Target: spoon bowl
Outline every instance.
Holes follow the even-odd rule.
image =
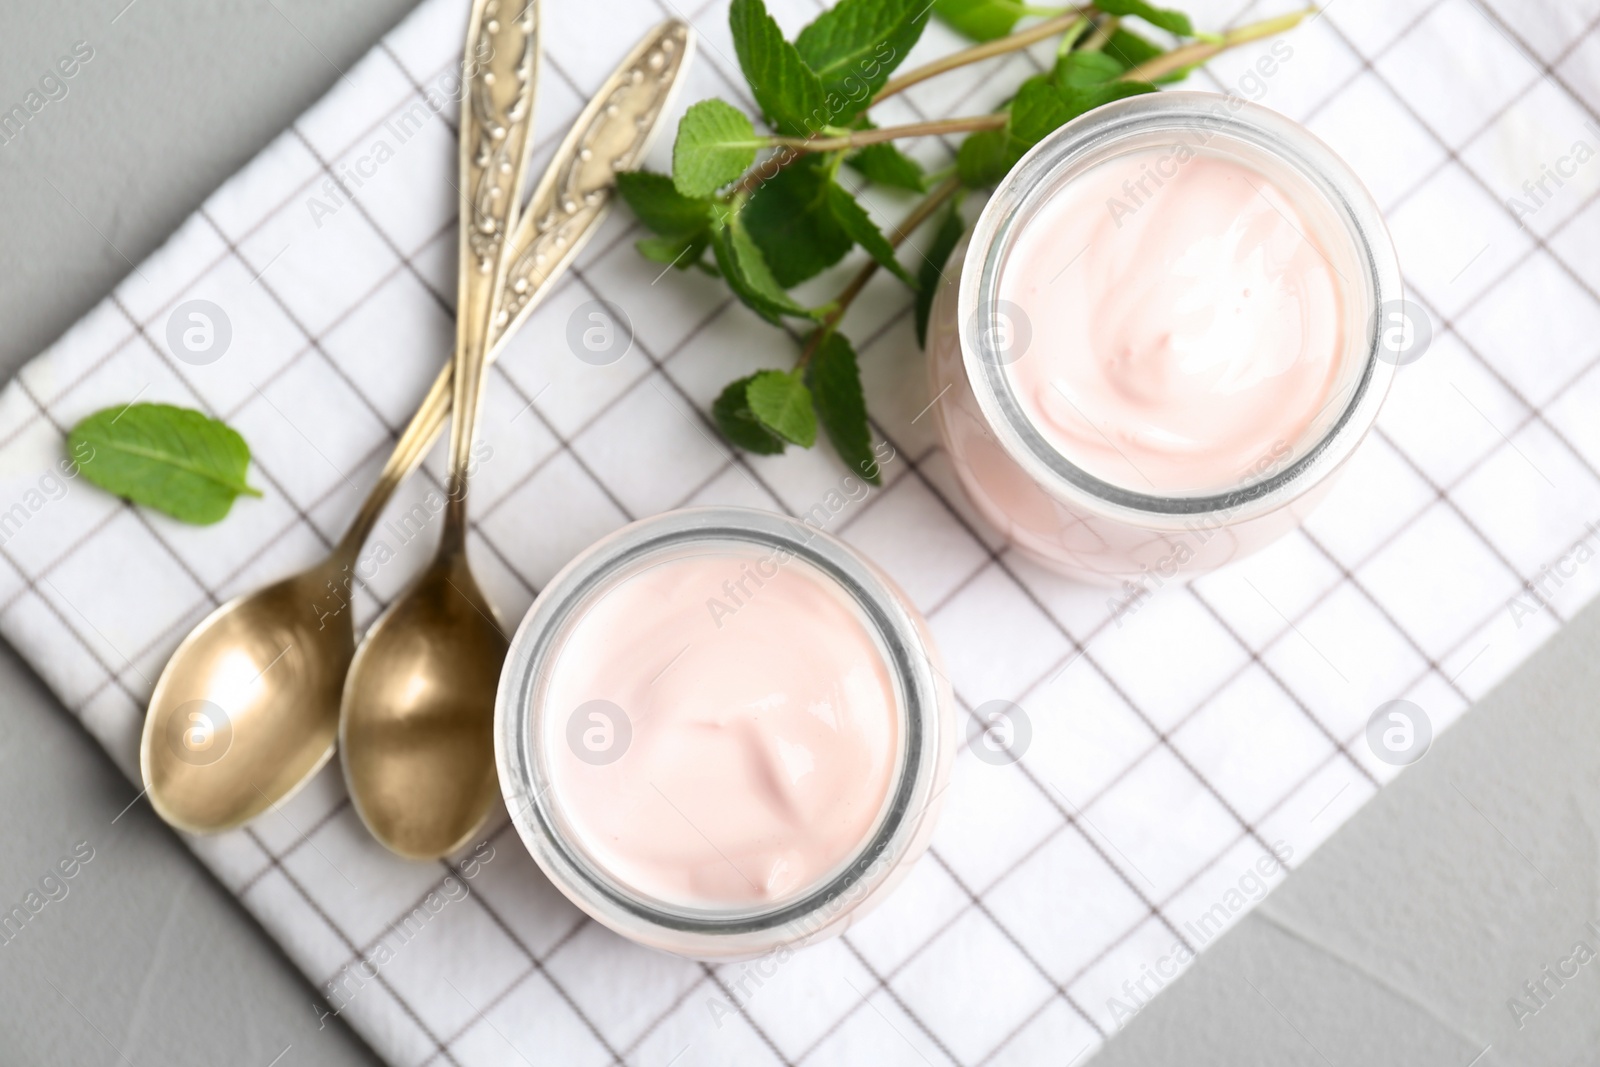
[[[466,844],[499,799],[492,739],[493,711],[500,670],[509,645],[491,607],[473,579],[463,550],[439,557],[370,630],[349,670],[340,746],[345,777],[360,816],[378,839],[401,856],[422,860],[447,854]]]
[[[141,740],[141,773],[153,805],[167,823],[194,833],[214,832],[238,826],[290,795],[331,758],[337,732],[339,696],[356,646],[349,602],[333,594],[343,570],[337,556],[322,564],[221,605],[182,642],[154,689]]]

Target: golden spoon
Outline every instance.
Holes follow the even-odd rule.
[[[142,780],[155,809],[171,826],[205,834],[235,827],[290,796],[331,758],[338,726],[340,696],[355,645],[351,610],[327,610],[350,596],[357,555],[393,493],[427,453],[443,427],[452,404],[452,365],[447,363],[417,411],[347,532],[326,560],[304,572],[221,605],[186,637],[170,659],[152,694],[141,745]],[[555,155],[513,234],[515,254],[500,299],[505,318],[496,331],[491,360],[574,258],[603,217],[609,202],[613,171],[636,167],[693,45],[688,26],[673,19],[651,31],[599,93]],[[582,207],[570,215],[559,208],[575,199]],[[614,101],[617,111],[595,116]]]
[[[530,2],[521,19],[508,23],[495,17],[496,0],[475,0],[471,24],[494,44],[491,61],[473,77],[462,111],[459,146],[461,206],[452,417],[445,516],[437,555],[411,587],[397,598],[368,631],[349,666],[340,713],[339,740],[346,783],[357,811],[379,842],[404,856],[431,857],[450,851],[476,830],[495,784],[481,785],[476,774],[480,705],[490,706],[507,642],[471,572],[466,555],[468,469],[487,362],[484,357],[497,308],[496,291],[509,266],[506,237],[516,225],[531,122],[536,37]],[[468,55],[479,34],[469,31]]]
[[[345,684],[340,723],[340,749],[347,787],[362,821],[382,844],[402,856],[424,860],[446,855],[468,842],[499,799],[493,742],[494,704],[508,639],[470,572],[466,546],[469,463],[485,363],[469,334],[473,318],[458,311],[462,339],[457,348],[448,500],[438,554],[424,573],[370,628],[353,659]],[[687,45],[686,27],[668,25],[669,38],[639,46],[580,117],[565,143],[579,146],[574,166],[556,178],[548,240],[532,256],[564,254],[573,234],[589,225],[618,169],[633,166],[655,125]],[[487,277],[480,261],[463,274],[461,308],[478,313],[473,286]]]

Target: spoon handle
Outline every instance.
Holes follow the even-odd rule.
[[[506,253],[521,210],[521,193],[527,168],[539,61],[539,0],[475,0],[467,48],[467,62],[478,59],[463,106],[460,125],[460,208],[456,350],[454,355],[453,406],[447,505],[443,536],[448,547],[459,543],[465,536],[466,500],[473,435],[479,410],[492,328],[498,314],[498,295],[510,261]]]
[[[612,197],[615,172],[637,168],[657,133],[661,118],[693,53],[693,30],[682,20],[668,19],[647,33],[590,100],[555,154],[518,221],[508,251],[509,264],[499,298],[501,313],[491,327],[487,361],[493,361],[574,259],[604,218]],[[449,417],[453,400],[453,360],[444,366],[398,441],[377,480],[340,543],[338,552],[352,559],[366,541],[391,496],[427,454]]]

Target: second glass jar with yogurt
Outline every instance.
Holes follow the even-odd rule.
[[[937,297],[929,331],[930,373],[942,437],[975,508],[1034,560],[1075,578],[1104,583],[1195,576],[1261,546],[1298,524],[1371,425],[1395,371],[1378,342],[1378,315],[1400,300],[1399,267],[1376,205],[1347,166],[1309,132],[1272,111],[1213,94],[1171,92],[1132,98],[1098,109],[1056,131],[1026,155],[996,190]]]
[[[795,948],[840,932],[886,896],[926,846],[938,812],[955,744],[952,696],[924,621],[882,572],[840,542],[801,520],[737,507],[668,512],[624,527],[577,557],[545,587],[513,640],[500,683],[496,742],[501,784],[514,822],[538,865],[573,902],[616,932],[665,951],[706,959],[746,958]]]

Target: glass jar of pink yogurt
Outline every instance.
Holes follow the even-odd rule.
[[[928,340],[931,385],[940,433],[971,502],[1021,553],[1060,573],[1089,582],[1146,584],[1196,576],[1259,548],[1301,523],[1374,422],[1396,368],[1378,326],[1402,301],[1398,261],[1376,205],[1346,164],[1298,123],[1239,99],[1195,92],[1164,92],[1122,100],[1068,123],[1032,149],[997,188],[965,245],[953,257],[930,317]]]
[[[699,959],[738,959],[781,953],[841,932],[887,895],[927,846],[955,752],[952,696],[924,621],[884,575],[843,543],[798,519],[739,507],[674,511],[634,523],[597,542],[558,573],[539,596],[511,641],[495,710],[500,783],[513,821],[536,863],[572,902],[612,930],[654,948]]]

